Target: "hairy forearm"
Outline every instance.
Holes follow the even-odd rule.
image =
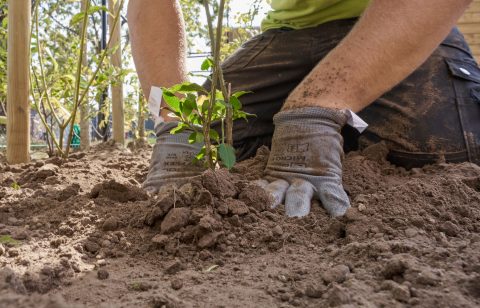
[[[152,86],[161,86],[167,87],[185,81],[187,77],[185,60],[186,58],[186,43],[182,12],[177,0],[129,0],[128,17],[133,58],[142,87],[146,96],[148,97]]]
[[[362,17],[351,32],[335,49],[331,51],[290,95],[283,109],[289,109],[308,106],[316,106],[340,109],[350,109],[356,112],[360,111],[404,79],[424,62],[447,35],[472,0],[397,0],[393,1],[381,0],[373,0]]]

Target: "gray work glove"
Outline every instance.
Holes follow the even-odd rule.
[[[269,184],[264,188],[272,194],[274,201],[273,208],[284,202],[287,216],[292,217],[302,217],[309,214],[311,205],[311,199],[315,198],[321,201],[323,206],[332,217],[343,216],[350,206],[349,199],[343,188],[342,183],[343,140],[340,131],[347,121],[347,116],[343,111],[316,107],[308,107],[280,112],[274,118],[275,130],[273,135],[271,152],[265,173]]]
[[[161,123],[155,127],[157,139],[153,150],[149,172],[146,180],[143,185],[144,189],[152,193],[156,193],[164,185],[173,183],[180,185],[188,181],[192,177],[199,175],[205,170],[201,165],[193,164],[194,157],[199,153],[203,145],[199,143],[189,144],[188,138],[192,131],[186,131],[172,135],[170,131],[178,125],[178,122],[167,122]]]

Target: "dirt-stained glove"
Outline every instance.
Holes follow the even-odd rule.
[[[346,124],[348,118],[345,112],[338,110],[315,107],[309,107],[280,112],[274,118],[275,130],[273,135],[271,152],[265,173],[269,184],[264,188],[271,193],[275,201],[273,208],[284,202],[286,213],[289,217],[302,217],[309,214],[311,205],[311,199],[316,198],[320,200],[325,208],[332,217],[343,216],[350,205],[348,197],[342,186],[343,139],[340,132],[341,128]]]
[[[178,134],[171,134],[170,131],[178,125],[178,122],[161,123],[155,128],[157,139],[153,150],[149,172],[146,180],[143,185],[144,189],[152,193],[156,193],[164,185],[174,183],[180,185],[188,181],[189,178],[199,175],[205,170],[202,166],[193,164],[193,159],[200,151],[203,145],[199,143],[189,144],[188,138],[192,131],[185,131]]]

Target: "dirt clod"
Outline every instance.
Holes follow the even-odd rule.
[[[104,269],[100,269],[99,271],[98,269],[97,276],[99,280],[104,280],[108,279],[110,275],[108,271]]]
[[[341,283],[344,282],[347,276],[350,272],[350,270],[348,266],[344,265],[338,265],[334,267],[325,271],[322,277],[326,284],[329,284],[333,282]]]
[[[102,225],[102,229],[105,231],[113,231],[117,230],[119,226],[119,222],[118,218],[114,217],[109,217],[104,221]]]
[[[190,213],[191,212],[189,208],[174,208],[170,210],[161,224],[161,233],[166,234],[172,233],[179,230],[187,225],[189,221]]]
[[[256,158],[237,164],[233,171],[209,171],[181,187],[164,186],[158,194],[146,194],[140,187],[148,172],[151,149],[135,149],[135,155],[114,144],[105,144],[70,159],[51,158],[17,166],[8,166],[0,159],[0,307],[45,307],[50,301],[61,302],[64,307],[101,307],[106,305],[128,307],[188,307],[192,306],[261,307],[321,307],[334,306],[353,307],[391,307],[400,306],[437,307],[480,307],[480,258],[480,167],[473,164],[438,164],[409,171],[392,165],[373,147],[364,153],[350,153],[345,157],[343,183],[352,201],[352,207],[343,218],[329,218],[319,202],[312,202],[312,212],[307,218],[295,219],[285,218],[283,205],[270,210],[268,195],[251,181],[262,178],[269,150],[263,149]],[[99,281],[103,270],[116,278]]]
[[[171,285],[172,289],[176,290],[180,290],[183,286],[183,281],[178,279],[175,279],[171,281]]]

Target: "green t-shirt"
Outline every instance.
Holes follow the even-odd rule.
[[[329,21],[359,17],[369,4],[369,0],[269,0],[272,8],[262,23],[262,31],[275,28],[288,27],[298,29],[313,27]]]

